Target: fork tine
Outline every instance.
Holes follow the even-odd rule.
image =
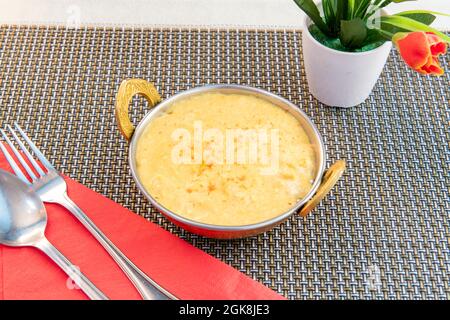
[[[24,182],[28,184],[31,184],[29,180],[26,177],[18,166],[13,158],[9,153],[3,143],[0,143],[0,148],[8,162],[12,168],[18,178],[22,180]]]
[[[25,133],[15,121],[14,124],[16,128],[19,132],[23,138],[33,151],[43,165],[50,171],[56,171],[56,170],[53,166],[47,159],[40,151],[27,135]]]
[[[30,153],[26,147],[20,139],[16,134],[13,128],[9,125],[7,125],[8,128],[10,132],[11,133],[23,152],[24,152],[28,159],[40,176],[44,176],[45,174],[44,172]]]
[[[0,129],[0,131],[3,137],[8,144],[18,160],[22,166],[26,171],[33,181],[35,181],[37,178],[33,171],[31,169],[28,165],[25,160],[17,149],[8,137],[4,130],[2,129]]]

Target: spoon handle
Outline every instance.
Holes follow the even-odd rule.
[[[71,278],[77,286],[92,300],[108,300],[108,298],[75,266],[55,247],[45,238],[43,238],[34,245],[42,251],[56,263],[70,278],[67,283],[68,289],[71,286],[75,287],[70,280]]]

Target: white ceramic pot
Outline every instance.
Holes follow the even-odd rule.
[[[322,103],[329,106],[345,107],[349,107],[357,105],[365,101],[371,93],[374,86],[382,71],[387,59],[392,46],[392,42],[386,42],[381,46],[370,51],[354,53],[335,50],[327,47],[323,45],[313,38],[309,31],[311,21],[307,16],[303,26],[302,39],[303,55],[307,79],[310,93]]]

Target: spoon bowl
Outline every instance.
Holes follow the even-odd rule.
[[[13,175],[0,169],[0,243],[10,246],[31,246],[35,244],[44,237],[44,233],[47,222],[47,216],[45,207],[37,194],[32,191],[29,186]]]
[[[107,300],[106,296],[60,252],[45,238],[45,230],[47,222],[47,216],[45,207],[39,196],[24,182],[17,177],[3,170],[0,170],[0,244],[16,247],[29,246],[38,248],[56,263],[86,294],[90,298],[96,300]]]

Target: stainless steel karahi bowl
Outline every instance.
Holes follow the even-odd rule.
[[[161,98],[153,85],[145,80],[141,79],[127,79],[122,82],[117,93],[115,110],[117,123],[122,134],[129,142],[129,163],[132,175],[139,189],[159,211],[174,223],[189,231],[206,237],[226,239],[246,237],[262,233],[273,228],[298,211],[300,215],[305,216],[315,207],[334,185],[341,176],[345,168],[345,162],[340,160],[333,164],[329,169],[325,171],[326,156],[323,141],[320,134],[315,126],[304,112],[287,100],[276,95],[260,89],[239,85],[211,85],[199,87],[181,92],[161,102]],[[166,208],[156,201],[144,187],[139,178],[136,168],[136,151],[137,143],[147,125],[154,119],[169,109],[174,102],[206,92],[212,92],[228,94],[234,93],[250,95],[267,100],[273,104],[289,112],[299,120],[308,135],[315,149],[316,169],[314,182],[310,191],[304,198],[300,200],[288,210],[269,220],[254,224],[235,226],[224,226],[207,224],[188,219]],[[135,129],[129,118],[128,111],[129,105],[134,95],[143,95],[154,109],[148,112]]]

